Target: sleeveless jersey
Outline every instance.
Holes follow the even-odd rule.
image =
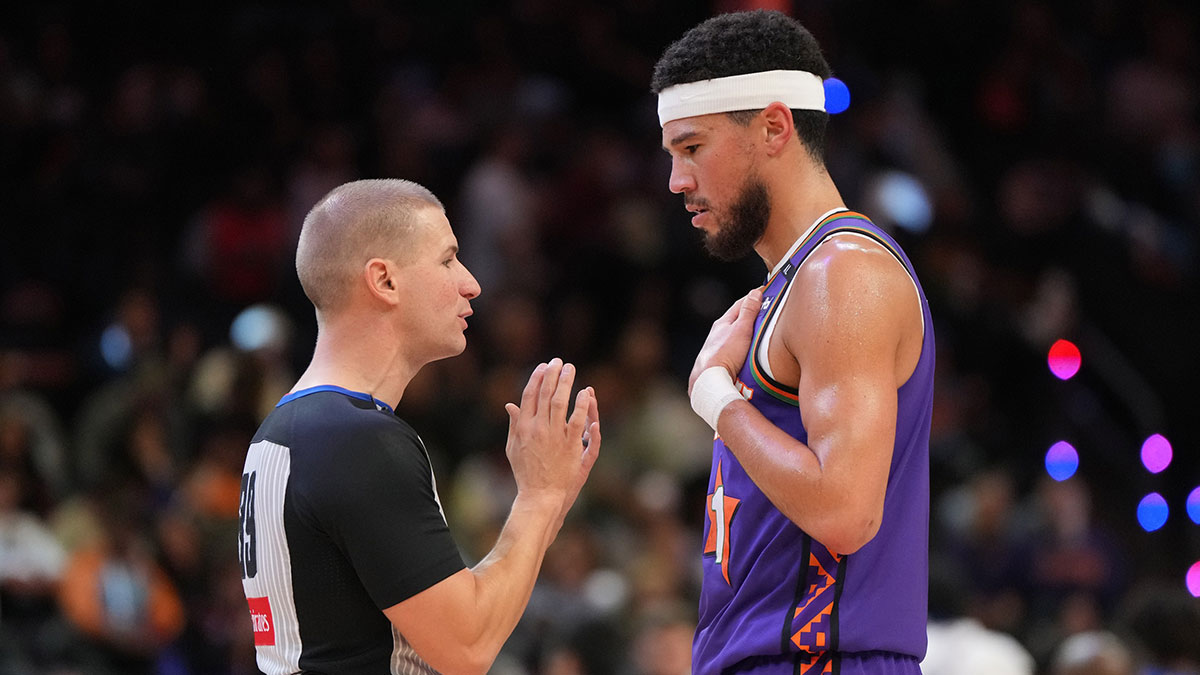
[[[751,404],[777,426],[805,444],[808,436],[799,409],[797,390],[772,379],[766,360],[766,345],[797,269],[819,244],[835,234],[852,233],[870,238],[892,253],[910,274],[920,297],[924,330],[920,359],[910,378],[898,391],[896,434],[880,529],[873,539],[852,555],[837,555],[810,537],[770,503],[719,437],[714,441],[707,505],[699,623],[693,647],[693,673],[717,673],[729,668],[782,673],[839,673],[842,656],[857,652],[884,652],[899,655],[915,670],[926,649],[929,492],[928,451],[934,376],[934,339],[929,307],[909,261],[892,238],[860,214],[842,210],[822,217],[793,247],[793,253],[768,277],[750,351],[739,375],[738,387]],[[778,667],[759,670],[764,662],[777,663]]]

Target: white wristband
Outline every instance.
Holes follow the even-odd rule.
[[[690,399],[693,410],[716,431],[719,414],[728,404],[743,397],[736,387],[727,369],[721,366],[712,366],[702,372],[693,385]]]

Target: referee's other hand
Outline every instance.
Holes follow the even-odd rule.
[[[576,370],[574,366],[556,357],[534,369],[524,389],[520,405],[508,403],[506,407],[510,420],[506,451],[517,484],[518,494],[559,506],[557,515],[559,525],[575,501],[599,453],[601,439],[597,398],[592,387],[584,387],[577,393],[573,410],[568,411]]]

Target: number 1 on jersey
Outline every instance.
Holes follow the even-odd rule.
[[[714,478],[713,492],[708,495],[708,505],[710,526],[704,550],[705,555],[713,554],[715,563],[720,567],[723,576],[727,583],[731,583],[729,575],[730,541],[730,533],[732,522],[741,500],[726,495],[721,461],[718,462]]]

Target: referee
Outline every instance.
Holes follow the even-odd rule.
[[[600,444],[597,402],[592,388],[581,389],[568,416],[575,369],[556,358],[535,368],[517,405],[507,404],[510,421],[506,450],[519,491],[494,549],[475,568],[466,568],[445,522],[427,452],[415,430],[393,413],[409,382],[425,364],[463,352],[470,301],[481,292],[478,283],[457,258],[457,244],[441,203],[430,191],[408,180],[360,180],[333,189],[305,217],[295,262],[301,285],[317,311],[318,337],[310,366],[262,424],[249,447],[241,484],[239,557],[260,669],[268,675],[303,672],[344,674],[485,673],[524,611],[544,556],[596,459]]]

